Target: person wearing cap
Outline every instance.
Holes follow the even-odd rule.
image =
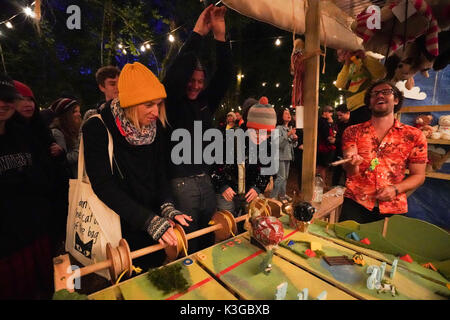
[[[196,161],[195,150],[195,125],[201,125],[200,132],[202,136],[207,129],[213,127],[213,117],[232,82],[233,76],[233,68],[231,58],[230,41],[226,40],[225,19],[226,7],[216,7],[210,4],[200,15],[191,34],[167,71],[163,82],[167,91],[167,108],[169,149],[171,153],[180,141],[171,141],[170,137],[175,130],[180,129],[187,130],[191,138],[190,160],[176,165],[173,161],[169,162],[171,185],[176,202],[180,210],[193,216],[194,221],[184,232],[189,233],[208,226],[209,221],[216,210],[216,202],[215,193],[209,175],[211,167],[202,161]],[[208,82],[205,69],[199,59],[203,42],[211,30],[213,35],[216,54],[216,70]],[[213,244],[213,234],[208,234],[201,237],[189,240],[189,251],[194,252]],[[207,146],[207,142],[202,142],[201,151]]]
[[[266,166],[261,163],[259,151],[256,156],[256,163],[250,163],[249,151],[258,148],[264,147],[270,155],[271,138],[270,140],[271,133],[276,127],[276,113],[272,105],[269,105],[267,97],[262,97],[259,102],[249,108],[246,126],[249,139],[246,139],[244,163],[240,163],[236,152],[234,155],[234,159],[233,163],[215,164],[211,176],[216,193],[217,203],[218,210],[225,210],[229,211],[235,215],[245,214],[245,206],[265,191],[266,188],[270,181],[270,175],[263,175],[260,170]],[[235,151],[240,146],[235,146]],[[224,149],[228,153],[230,150]]]
[[[76,178],[77,176],[79,143],[79,136],[81,121],[80,104],[75,100],[68,98],[59,98],[51,104],[50,108],[54,113],[55,117],[50,126],[53,135],[58,145],[62,147],[65,152],[67,161],[71,172],[71,178]]]
[[[167,141],[163,129],[167,124],[164,100],[166,96],[165,88],[153,73],[139,62],[124,65],[118,81],[119,97],[108,102],[100,112],[101,119],[93,116],[82,125],[82,133],[86,170],[94,191],[100,200],[120,216],[123,237],[128,241],[132,251],[157,243],[165,245],[175,245],[177,240],[172,224],[174,220],[184,226],[188,226],[187,221],[191,221],[190,217],[175,209],[172,198],[167,177]],[[153,254],[140,258],[138,264],[142,267],[154,267],[162,264],[165,257],[164,251],[158,251]],[[113,141],[113,169],[111,169],[108,153],[108,140],[107,129],[110,133]]]
[[[63,156],[63,150],[61,146],[57,144],[47,124],[38,110],[35,97],[30,87],[19,81],[13,80],[16,89],[20,95],[21,98],[16,101],[15,106],[17,112],[13,116],[14,120],[30,127],[33,132],[38,136],[44,147],[48,148],[52,157],[56,157]]]
[[[286,188],[290,167],[290,162],[294,160],[294,148],[297,146],[298,138],[296,134],[296,129],[292,127],[291,122],[292,119],[289,108],[284,108],[278,113],[277,122],[277,128],[279,131],[279,151],[280,149],[279,158],[279,168],[270,197],[273,198],[278,198],[282,201],[286,200],[291,201],[293,199],[286,194]]]
[[[54,246],[53,250],[57,255],[62,250],[65,237],[65,226],[67,214],[69,178],[70,178],[70,166],[66,158],[66,153],[60,141],[56,141],[52,131],[38,108],[34,94],[29,86],[19,81],[14,80],[14,85],[21,98],[17,100],[15,104],[16,112],[13,117],[13,120],[29,129],[36,138],[36,140],[39,144],[39,148],[47,154],[43,159],[46,159],[45,163],[49,170],[49,175],[51,176],[53,189],[53,202],[56,214],[54,219],[52,219],[52,229],[54,230],[51,235]],[[47,108],[47,112],[51,112],[51,119],[54,119],[54,112]]]
[[[258,100],[252,97],[248,97],[243,103],[242,108],[242,117],[243,123],[240,125],[241,129],[242,127],[245,131],[246,129],[247,116],[250,109],[253,105],[258,104]]]
[[[1,196],[0,207],[0,274],[0,299],[50,299],[53,289],[51,241],[49,236],[51,219],[55,214],[53,205],[54,197],[50,170],[47,165],[48,150],[41,148],[38,138],[28,127],[14,120],[15,108],[15,103],[23,98],[17,91],[11,78],[0,74],[0,192]]]
[[[236,123],[236,116],[234,112],[228,112],[227,116],[225,130],[232,129],[235,127]]]

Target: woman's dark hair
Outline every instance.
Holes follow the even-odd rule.
[[[50,127],[59,129],[63,134],[68,148],[74,148],[76,145],[79,133],[80,125],[74,122],[73,117],[73,110],[77,107],[79,107],[79,104],[75,104],[67,110],[61,114],[55,116]]]
[[[291,111],[287,108],[282,108],[278,111],[277,116],[277,125],[284,125],[283,115],[285,111],[288,111],[291,115],[291,122],[292,120],[292,115]]]
[[[399,103],[394,106],[394,111],[393,109],[394,114],[398,112],[401,108],[403,103],[404,97],[402,92],[397,88],[393,82],[386,80],[378,80],[369,86],[365,94],[364,101],[365,105],[370,109],[370,103],[371,93],[375,87],[382,84],[386,84],[390,86],[392,89],[394,93],[394,97],[398,98]]]

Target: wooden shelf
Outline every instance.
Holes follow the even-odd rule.
[[[450,104],[448,105],[441,105],[421,106],[406,106],[402,107],[399,113],[409,113],[428,112],[443,112],[450,111]]]
[[[450,140],[440,139],[427,139],[428,144],[437,144],[450,145]]]
[[[445,180],[450,180],[450,174],[446,173],[436,172],[426,172],[426,177]]]
[[[431,178],[446,180],[450,180],[450,174],[448,173],[437,172],[433,172],[427,171],[425,175],[426,177]],[[405,172],[405,174],[409,174],[409,170],[407,169]]]

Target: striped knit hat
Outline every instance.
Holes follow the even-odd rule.
[[[56,116],[60,116],[61,115],[72,108],[73,107],[77,105],[79,105],[78,101],[68,98],[59,98],[51,104],[50,109],[54,112]]]
[[[255,104],[250,109],[247,116],[247,128],[260,129],[264,129],[270,131],[275,129],[277,120],[275,111],[273,105],[269,105],[267,97],[260,97],[259,103]]]

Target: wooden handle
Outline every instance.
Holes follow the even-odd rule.
[[[110,260],[105,260],[95,264],[86,266],[80,269],[80,276],[84,276],[110,267],[113,261]],[[166,245],[157,244],[150,246],[131,252],[130,255],[132,260],[154,252],[162,249],[166,247]],[[221,229],[223,227],[222,224],[218,224],[203,229],[192,232],[186,235],[187,240],[198,237],[205,234]],[[245,220],[247,217],[247,213],[235,219],[236,223]]]
[[[346,158],[348,159],[344,159],[340,160],[330,163],[330,166],[336,166],[341,165],[345,163],[349,162],[353,159],[349,158]]]

